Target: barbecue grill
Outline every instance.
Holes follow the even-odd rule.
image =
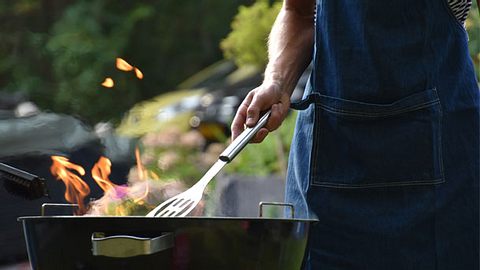
[[[305,251],[309,229],[316,220],[289,218],[291,219],[266,218],[187,217],[181,218],[117,217],[75,216],[35,216],[19,218],[23,225],[28,253],[32,269],[161,269],[196,269],[281,270],[300,269]]]

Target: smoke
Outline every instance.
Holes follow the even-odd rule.
[[[167,199],[180,193],[186,189],[183,183],[179,181],[173,181],[165,182],[157,180],[149,179],[141,181],[129,181],[126,186],[118,186],[113,190],[105,192],[104,196],[90,203],[89,208],[86,215],[114,216],[145,215],[148,211]]]

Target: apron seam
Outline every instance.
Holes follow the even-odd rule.
[[[378,117],[382,117],[393,116],[404,113],[418,110],[430,107],[434,105],[440,104],[439,100],[435,100],[437,101],[431,101],[415,105],[416,106],[411,106],[406,108],[394,110],[382,113],[357,112],[335,108],[330,106],[321,104],[316,105],[320,107],[326,111],[334,113],[341,115],[352,116],[356,116],[371,117],[373,118]]]
[[[369,188],[392,187],[414,186],[425,185],[434,185],[441,184],[445,182],[445,178],[440,178],[436,179],[428,180],[408,181],[408,180],[403,181],[391,182],[387,182],[367,184],[348,184],[328,182],[318,181],[315,182],[311,185],[324,187],[341,188]]]

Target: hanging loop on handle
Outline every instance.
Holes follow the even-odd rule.
[[[267,202],[261,201],[259,204],[259,217],[263,217],[263,211],[264,213],[263,207],[267,205],[272,206],[278,206],[288,208],[290,209],[291,216],[291,220],[295,218],[295,214],[294,205],[290,203],[276,202]]]

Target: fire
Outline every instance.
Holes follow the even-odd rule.
[[[134,70],[137,78],[139,79],[143,79],[144,75],[143,74],[139,69],[135,67]]]
[[[131,65],[123,59],[121,58],[116,58],[116,68],[120,70],[128,72],[133,70],[133,66]]]
[[[91,174],[96,183],[104,192],[103,197],[95,201],[89,205],[88,213],[106,213],[113,214],[117,216],[124,216],[128,214],[130,210],[120,202],[132,202],[137,205],[143,205],[150,189],[148,179],[158,179],[158,176],[153,173],[148,171],[142,164],[140,160],[140,153],[137,147],[135,151],[136,163],[136,167],[139,181],[133,182],[129,182],[129,185],[118,185],[114,183],[109,179],[112,163],[108,158],[101,156],[91,170]],[[85,175],[85,171],[83,167],[70,162],[67,157],[55,156],[50,156],[53,162],[50,169],[53,176],[64,182],[66,187],[65,198],[69,203],[75,203],[79,205],[79,210],[76,214],[83,214],[87,212],[84,202],[85,197],[90,193],[90,187],[80,178]]]
[[[80,166],[73,163],[69,162],[68,158],[60,156],[52,156],[51,158],[53,162],[50,168],[52,175],[63,182],[66,186],[65,197],[67,201],[71,203],[75,203],[79,205],[79,209],[78,213],[83,213],[85,210],[84,200],[86,196],[90,193],[90,187],[79,177],[85,175],[85,170]],[[73,173],[76,172],[77,174]]]
[[[139,179],[142,181],[146,181],[146,176],[147,172],[143,165],[142,165],[140,157],[140,153],[138,147],[135,150],[135,154],[137,167],[137,171],[139,176]],[[143,195],[138,198],[134,199],[135,204],[136,203],[140,203],[144,201],[142,200],[148,195],[149,191],[148,181],[145,184],[145,191]]]
[[[143,164],[141,162],[139,149],[137,147],[135,150],[135,154],[137,170],[138,175],[140,180],[144,180],[145,178],[145,170]]]
[[[103,86],[107,88],[110,88],[114,87],[114,82],[112,78],[108,77],[100,84]]]
[[[97,163],[93,167],[91,172],[93,177],[97,184],[101,187],[105,194],[104,196],[110,196],[114,198],[122,198],[128,195],[133,196],[132,200],[136,203],[142,204],[144,198],[148,195],[149,189],[147,181],[145,185],[145,190],[141,196],[135,197],[135,192],[131,191],[131,187],[125,186],[120,186],[113,183],[111,181],[109,178],[111,171],[111,161],[107,158],[101,157]],[[138,176],[141,181],[146,181],[146,176],[148,172],[143,166],[140,160],[140,156],[138,148],[136,148],[135,152]]]
[[[95,181],[100,187],[104,192],[104,196],[108,195],[117,198],[121,198],[125,196],[128,191],[126,186],[120,186],[112,183],[108,176],[111,174],[111,162],[108,158],[101,156],[91,171],[92,176]]]

